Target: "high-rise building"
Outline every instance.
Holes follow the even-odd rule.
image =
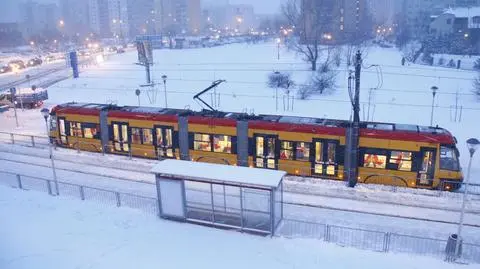
[[[130,36],[133,37],[137,35],[146,34],[156,34],[156,29],[155,24],[156,24],[154,4],[154,0],[128,0],[127,3],[129,30]]]
[[[455,0],[455,7],[469,7],[480,6],[480,0]]]
[[[369,11],[375,24],[378,25],[389,25],[393,24],[396,10],[395,9],[395,3],[399,1],[397,0],[368,0],[368,5]]]
[[[123,39],[129,37],[129,23],[128,19],[129,13],[127,5],[127,0],[108,0],[108,13],[110,20],[109,22],[111,35],[116,38]]]
[[[369,16],[367,8],[366,0],[302,0],[301,5],[301,9],[305,16],[306,25],[305,30],[306,36],[304,41],[307,42],[313,38],[326,38],[328,42],[334,42],[339,43],[351,40],[356,40],[372,31],[371,25],[368,22]]]
[[[161,33],[180,33],[185,34],[198,32],[201,26],[201,5],[200,0],[155,0],[154,5],[154,15],[156,32]]]
[[[74,35],[78,34],[83,36],[88,34],[91,32],[90,25],[90,19],[89,0],[59,0],[60,6],[60,19],[57,23],[58,27],[64,34],[69,35]]]
[[[440,13],[445,8],[451,7],[455,4],[455,0],[434,0],[436,1],[428,0],[403,0],[402,15],[404,25],[411,33],[414,38],[420,37],[427,33],[430,22],[430,17],[431,15]]]
[[[20,4],[20,16],[24,37],[28,38],[36,36],[48,36],[54,34],[57,30],[57,25],[59,18],[59,10],[57,4],[40,4],[36,2],[30,0]]]
[[[110,18],[108,10],[108,0],[89,0],[89,9],[90,27],[94,33],[101,37],[111,37],[110,24]]]

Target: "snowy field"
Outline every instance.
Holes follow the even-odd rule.
[[[161,75],[167,75],[167,98],[169,107],[180,108],[201,109],[200,105],[192,99],[195,94],[209,86],[212,81],[223,78],[228,81],[217,88],[217,96],[206,95],[204,99],[220,110],[229,111],[293,115],[347,119],[352,117],[347,88],[347,66],[343,64],[337,68],[337,91],[326,95],[312,97],[308,100],[295,99],[292,111],[283,111],[283,93],[279,93],[279,108],[277,112],[274,89],[268,88],[266,84],[268,74],[277,70],[291,73],[293,78],[297,84],[305,84],[311,74],[309,67],[294,53],[283,48],[278,61],[276,44],[266,43],[257,45],[237,44],[221,47],[181,50],[155,50],[152,77],[157,84],[154,90],[139,86],[145,84],[145,73],[143,68],[134,64],[138,59],[135,51],[113,56],[101,66],[91,68],[87,71],[82,72],[79,79],[68,79],[50,87],[47,107],[70,101],[106,103],[112,102],[121,105],[138,105],[135,89],[141,89],[140,102],[142,106],[164,107],[165,103]],[[431,86],[440,87],[435,101],[434,124],[450,130],[458,139],[462,167],[466,168],[468,161],[465,142],[469,137],[480,137],[478,118],[480,114],[480,103],[471,91],[476,72],[446,68],[417,65],[401,66],[401,54],[398,50],[373,47],[365,53],[364,66],[361,83],[362,119],[391,122],[429,125],[432,100]],[[36,111],[24,111],[18,112],[22,127],[16,129],[12,111],[4,113],[0,130],[39,134],[44,134],[40,113]],[[476,158],[472,166],[473,182],[480,182],[480,158]],[[368,114],[368,104],[369,97],[372,105]]]
[[[155,268],[159,267],[166,268],[279,268],[371,268],[412,269],[435,268],[439,269],[460,268],[478,268],[477,265],[458,265],[446,263],[440,260],[426,257],[397,254],[388,254],[345,248],[315,240],[289,239],[251,236],[192,225],[159,220],[128,209],[105,209],[93,204],[71,200],[59,197],[53,198],[41,193],[20,191],[0,186],[0,210],[3,216],[11,216],[0,221],[0,269],[56,269]]]

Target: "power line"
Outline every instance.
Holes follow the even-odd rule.
[[[235,98],[238,97],[257,98],[270,99],[274,98],[273,95],[259,95],[245,94],[241,94],[217,93],[221,96],[226,96]],[[382,105],[393,106],[408,107],[431,108],[431,105],[425,104],[414,104],[396,103],[376,102],[375,105]],[[75,90],[82,90],[99,91],[97,90],[111,91],[126,92],[130,91],[134,93],[133,89],[106,88],[96,87],[90,87],[88,88],[75,88]],[[303,99],[296,97],[292,98],[299,101],[316,101],[338,103],[345,103],[350,104],[349,100],[326,99],[316,98]],[[196,91],[178,90],[167,90],[167,93],[176,94],[192,94],[192,96],[197,93]],[[463,107],[464,110],[480,111],[480,108]],[[435,106],[435,108],[446,109],[451,109],[451,106]],[[64,89],[72,89],[71,87],[55,86],[55,88]],[[368,102],[361,102],[361,104],[368,104]]]
[[[431,94],[431,90],[412,89],[410,90],[402,89],[380,88],[376,88],[375,91],[396,92],[405,92],[423,94]],[[227,80],[227,83],[236,84],[241,84],[262,85],[266,85],[266,82],[250,81],[240,81],[234,80],[236,81]],[[170,78],[168,80],[174,81],[197,82],[201,82],[210,83],[213,81],[206,79],[192,79],[174,78]],[[437,94],[442,95],[456,95],[473,96],[477,95],[473,93],[447,92],[438,91]],[[83,78],[94,79],[106,79],[104,78],[117,79],[113,77],[97,76],[83,76]],[[122,77],[122,79],[139,80],[139,78],[129,77]],[[308,86],[308,84],[297,84],[297,86]],[[260,88],[257,90],[269,90],[264,88]],[[360,88],[363,90],[368,90],[371,88]]]

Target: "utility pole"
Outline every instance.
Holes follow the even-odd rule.
[[[356,55],[355,66],[355,91],[353,101],[353,123],[352,121],[349,128],[347,131],[347,140],[346,155],[348,167],[346,172],[347,174],[348,186],[353,188],[357,184],[358,178],[358,163],[359,155],[358,151],[359,145],[360,112],[360,78],[362,62],[361,53],[359,50]]]

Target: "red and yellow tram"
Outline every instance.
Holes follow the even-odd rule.
[[[196,112],[190,110],[119,106],[100,104],[74,103],[66,103],[53,108],[51,112],[51,137],[60,146],[88,151],[103,152],[149,158],[168,158],[284,170],[290,174],[342,180],[344,175],[344,167],[347,121],[299,117],[268,115],[255,116],[239,113],[214,112],[210,111]],[[458,160],[459,156],[455,138],[446,130],[441,128],[385,123],[362,122],[360,131],[359,154],[359,182],[433,189],[438,188],[455,189],[463,179]]]

